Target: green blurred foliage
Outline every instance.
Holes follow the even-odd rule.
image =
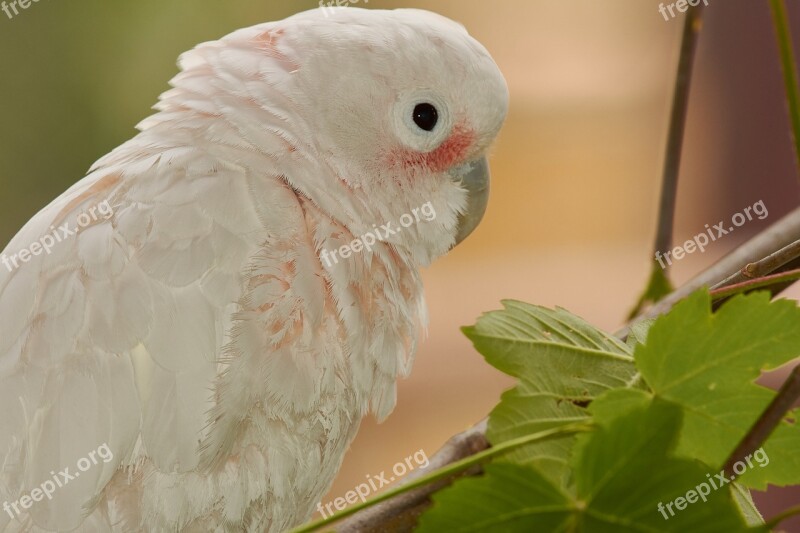
[[[177,72],[176,61],[179,54],[201,42],[216,39],[238,28],[285,17],[319,4],[310,0],[288,2],[245,0],[186,0],[160,1],[40,0],[10,19],[0,10],[0,196],[0,250],[29,218],[83,176],[94,161],[135,134],[134,125],[150,114],[159,94],[168,88],[168,81]]]

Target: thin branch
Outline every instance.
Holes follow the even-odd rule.
[[[689,9],[684,21],[681,48],[673,98],[663,176],[657,233],[654,245],[654,253],[671,249],[673,237],[674,218],[679,171],[680,167],[688,106],[693,64],[696,50],[699,32],[702,24],[702,14],[704,6],[700,4]]]
[[[777,222],[742,245],[706,270],[697,275],[681,287],[640,314],[627,325],[614,334],[621,338],[627,337],[632,324],[640,321],[659,316],[669,311],[676,303],[695,291],[704,286],[719,288],[721,282],[731,277],[747,265],[762,259],[800,239],[800,208],[796,208]]]
[[[710,294],[713,300],[716,302],[734,295],[741,293],[749,292],[756,289],[773,287],[777,285],[782,285],[788,282],[793,282],[800,279],[800,269],[794,269],[786,272],[764,276],[746,281],[729,285],[721,284],[720,288],[711,290]]]
[[[800,397],[800,366],[796,366],[784,383],[771,403],[740,442],[724,465],[725,472],[730,475],[733,471],[733,466],[736,462],[744,459],[748,455],[759,449],[781,422]]]
[[[770,5],[777,37],[786,92],[793,135],[795,154],[798,171],[800,171],[800,88],[798,84],[798,77],[786,7],[784,0],[770,0]]]
[[[704,5],[690,7],[684,21],[678,65],[673,96],[663,172],[657,228],[652,257],[657,258],[661,252],[672,249],[674,221],[679,175],[688,110],[689,97],[694,61],[699,34],[702,24],[702,16]],[[651,274],[645,289],[629,314],[629,318],[634,317],[649,303],[658,301],[673,290],[668,274],[668,266],[662,269],[657,261],[653,258]]]
[[[770,274],[783,266],[800,257],[800,239],[788,245],[756,262],[750,263],[740,270],[714,286],[712,289],[717,289],[723,287],[730,286]]]

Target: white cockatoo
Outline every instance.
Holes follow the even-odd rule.
[[[419,271],[474,230],[484,211],[489,184],[485,155],[505,118],[509,98],[506,83],[487,51],[456,22],[423,10],[366,10],[349,7],[317,9],[238,31],[181,55],[179,72],[135,137],[95,163],[88,175],[33,217],[4,249],[0,269],[0,531],[280,531],[308,519],[332,481],[363,416],[371,412],[383,420],[395,406],[397,376],[407,374],[426,314]]]

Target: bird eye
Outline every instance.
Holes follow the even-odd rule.
[[[413,121],[419,128],[425,131],[432,131],[438,122],[438,111],[431,103],[421,103],[416,105],[413,111]]]
[[[415,151],[425,153],[432,151],[448,138],[453,128],[453,114],[448,98],[439,91],[427,88],[418,88],[399,93],[394,101],[390,110],[390,130],[403,145]]]

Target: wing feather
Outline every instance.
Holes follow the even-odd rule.
[[[75,471],[77,461],[107,443],[114,458],[94,466],[31,508],[30,518],[37,527],[65,530],[80,526],[118,467],[133,464],[144,455],[163,472],[186,472],[196,468],[200,458],[199,446],[209,428],[220,357],[242,289],[242,275],[265,235],[244,171],[235,165],[221,166],[208,153],[178,148],[156,155],[137,138],[124,150],[117,149],[93,173],[37,214],[11,242],[5,252],[9,256],[48,235],[62,235],[57,226],[67,223],[74,231],[80,216],[106,200],[113,209],[109,216],[99,216],[71,235],[64,235],[51,249],[10,270],[0,269],[0,403],[9,407],[0,411],[0,500],[14,501],[65,468]],[[0,517],[0,532],[10,523],[7,513]]]

